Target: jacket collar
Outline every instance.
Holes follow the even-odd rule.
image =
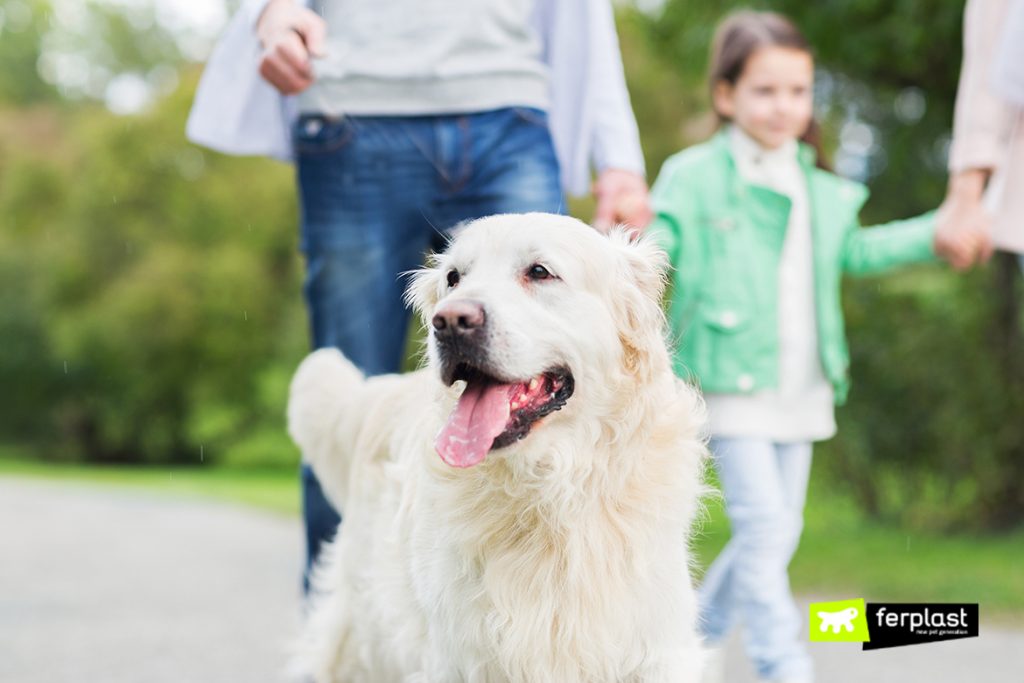
[[[721,127],[714,137],[712,141],[716,148],[725,153],[728,158],[731,165],[735,166],[735,160],[730,142],[730,129],[733,125],[729,124]],[[806,172],[816,167],[817,155],[813,147],[802,141],[797,141],[797,159],[803,169]]]

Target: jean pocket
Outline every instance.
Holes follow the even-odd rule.
[[[519,106],[515,107],[511,107],[513,114],[521,121],[531,125],[548,129],[548,113],[544,110],[532,107],[526,107]]]
[[[352,139],[354,135],[354,125],[348,117],[328,117],[320,115],[303,115],[294,124],[292,133],[294,146],[297,153],[304,155],[317,155],[333,153],[345,147]]]

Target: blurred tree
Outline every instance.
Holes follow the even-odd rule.
[[[0,399],[0,430],[9,437],[33,437],[53,456],[101,461],[198,462],[201,457],[211,460],[247,442],[252,456],[290,462],[296,456],[284,433],[283,413],[288,375],[306,346],[295,238],[296,211],[289,168],[276,162],[232,159],[209,154],[184,142],[182,131],[195,81],[193,73],[189,83],[147,115],[115,119],[98,107],[83,108],[47,132],[60,140],[8,148],[4,167],[0,211],[15,228],[0,234],[0,282],[17,285],[5,290],[0,326],[5,354],[0,355],[0,374],[17,382],[14,391]],[[0,130],[19,128],[12,116],[0,121]]]
[[[56,90],[39,76],[36,66],[40,58],[42,38],[48,29],[51,10],[49,0],[7,0],[0,7],[0,66],[0,103],[8,103],[21,106],[55,101]]]
[[[293,463],[296,454],[282,428],[284,401],[291,368],[305,346],[305,325],[299,302],[294,238],[295,210],[288,170],[280,164],[227,159],[208,154],[184,142],[182,128],[197,74],[148,115],[115,118],[89,100],[118,104],[110,85],[125,76],[145,101],[176,85],[183,61],[179,34],[160,24],[152,3],[125,6],[97,0],[61,4],[58,17],[47,0],[7,0],[0,13],[0,197],[0,375],[11,390],[0,402],[0,438],[34,442],[45,457],[149,462],[235,460]]]
[[[116,113],[133,113],[174,90],[178,82],[178,70],[189,61],[201,61],[208,52],[219,25],[236,2],[217,1],[185,9],[153,0],[126,3],[120,0],[6,0],[0,7],[0,61],[5,67],[0,74],[0,103],[18,106],[42,102],[65,104],[85,99],[102,100]]]
[[[91,98],[104,101],[116,113],[132,113],[147,105],[155,95],[165,95],[177,85],[177,70],[185,60],[175,34],[157,21],[156,7],[151,3],[115,5],[103,0],[87,0],[83,2],[63,6],[60,12],[55,12],[48,31],[43,37],[43,51],[40,56],[39,69],[45,79],[57,84],[65,97],[73,99]]]
[[[844,2],[809,3],[793,0],[707,3],[696,0],[667,0],[660,14],[643,19],[652,45],[665,61],[678,66],[683,82],[701,93],[702,111],[708,108],[705,77],[711,36],[718,21],[732,8],[747,7],[776,11],[791,17],[806,34],[815,51],[820,73],[816,105],[820,115],[832,124],[832,138],[847,136],[850,146],[863,146],[870,157],[860,176],[872,182],[873,200],[867,211],[868,220],[919,212],[934,206],[944,186],[945,156],[961,55],[960,34],[963,3],[912,0],[896,3],[885,0],[860,0]]]

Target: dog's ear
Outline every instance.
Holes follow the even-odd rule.
[[[405,292],[405,301],[427,324],[434,308],[440,299],[441,293],[441,256],[437,254],[430,254],[427,259],[426,267],[404,273],[410,279]]]
[[[623,349],[627,371],[639,378],[648,378],[667,358],[665,335],[665,321],[662,305],[669,265],[667,256],[652,238],[641,236],[622,228],[616,228],[609,233],[608,238],[617,250],[623,277],[614,280],[624,284],[612,294],[615,304],[613,308]]]
[[[612,230],[608,236],[626,261],[626,267],[629,275],[643,293],[660,306],[665,289],[669,264],[667,255],[657,244],[656,240],[649,236],[639,235],[634,231],[620,227]]]

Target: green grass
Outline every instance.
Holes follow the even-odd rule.
[[[832,494],[825,485],[812,480],[805,517],[805,532],[790,571],[794,591],[824,600],[862,597],[870,601],[911,602],[979,602],[984,618],[1019,625],[1024,622],[1024,533],[989,537],[921,535],[866,520],[848,499]],[[157,467],[107,467],[47,464],[0,455],[0,475],[39,478],[91,485],[131,487],[163,496],[204,498],[234,502],[294,517],[299,511],[298,479],[296,469],[249,469],[206,467],[179,468]],[[719,500],[710,499],[693,548],[704,567],[728,539],[728,525]]]
[[[0,476],[17,476],[97,485],[124,486],[145,490],[161,496],[203,498],[219,500],[246,505],[290,516],[298,516],[300,507],[297,469],[252,469],[205,467],[142,467],[51,464],[0,457]]]

